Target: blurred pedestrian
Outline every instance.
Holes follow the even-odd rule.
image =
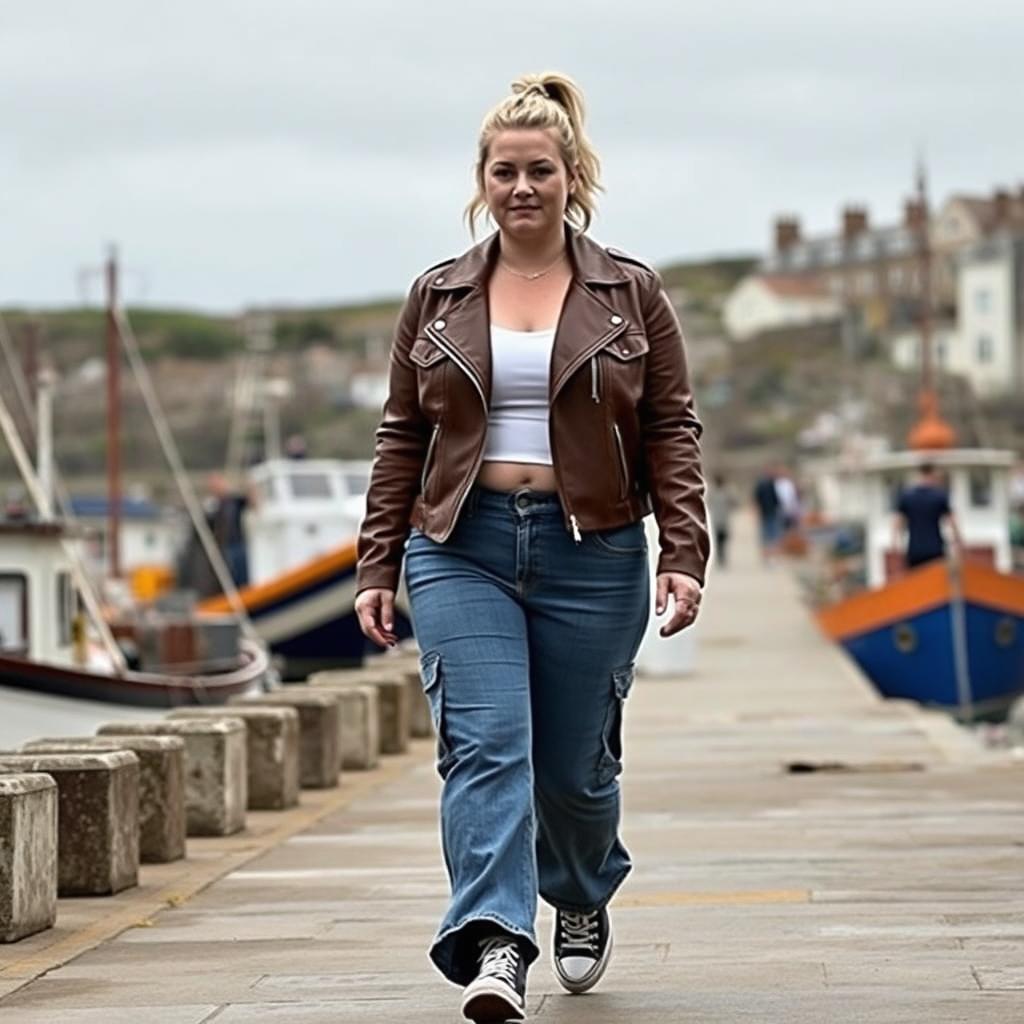
[[[248,584],[249,576],[247,552],[243,521],[243,515],[250,502],[248,496],[232,488],[225,476],[220,473],[210,473],[206,480],[207,496],[205,505],[209,525],[236,587],[242,587]]]
[[[717,565],[724,569],[728,564],[728,549],[731,527],[731,518],[736,506],[736,500],[725,476],[720,473],[714,475],[708,498],[708,513],[714,536],[714,549]]]
[[[364,632],[381,646],[394,644],[393,609],[403,561],[422,674],[438,735],[442,835],[452,899],[429,954],[441,973],[463,988],[462,1013],[477,1023],[524,1019],[527,969],[539,954],[535,926],[538,894],[555,908],[554,975],[568,992],[583,993],[599,981],[611,956],[612,934],[607,905],[632,866],[619,831],[623,711],[649,615],[650,586],[643,517],[653,508],[660,528],[655,612],[673,611],[660,635],[670,636],[695,621],[708,553],[696,415],[679,324],[656,274],[641,262],[586,236],[599,187],[599,160],[583,129],[583,97],[574,82],[558,73],[523,77],[484,120],[478,143],[475,195],[467,211],[470,223],[485,210],[499,230],[463,255],[434,266],[417,280],[403,309],[392,350],[389,386],[360,536],[356,607]]]
[[[762,560],[769,564],[777,552],[782,533],[782,514],[776,482],[776,470],[772,468],[764,472],[757,480],[753,492],[753,498],[758,517],[760,546]]]
[[[905,551],[905,567],[911,569],[945,557],[946,543],[943,533],[943,525],[947,523],[957,552],[962,549],[962,540],[957,522],[950,505],[948,493],[934,465],[926,462],[920,468],[918,481],[901,494],[893,524],[894,546]],[[906,544],[903,549],[905,534]]]

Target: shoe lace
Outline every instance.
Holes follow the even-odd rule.
[[[566,948],[578,949],[596,955],[598,951],[599,937],[599,912],[589,913],[562,912],[559,916],[560,921],[561,944],[563,953]]]
[[[499,937],[480,940],[479,945],[482,950],[479,956],[481,964],[480,975],[494,976],[514,987],[516,983],[520,954],[516,944],[509,939]]]

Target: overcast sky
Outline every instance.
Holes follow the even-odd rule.
[[[920,145],[927,151],[934,197],[1024,183],[1024,5],[1017,0],[957,0],[953,3],[860,0],[836,8],[820,0],[692,3],[677,0],[555,0],[531,3],[311,0],[180,0],[168,5],[125,0],[1,0],[0,16],[0,304],[38,306],[76,303],[81,269],[100,263],[108,241],[121,247],[127,301],[235,311],[249,304],[327,302],[398,293],[419,270],[470,243],[461,222],[480,119],[518,73],[559,68],[578,78],[588,97],[590,133],[603,159],[606,190],[592,235],[653,261],[764,249],[776,211],[796,212],[810,232],[830,229],[844,200],[866,203],[878,222],[897,219]]]

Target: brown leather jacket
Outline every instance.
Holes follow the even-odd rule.
[[[702,428],[694,410],[680,326],[655,272],[642,263],[567,229],[567,243],[574,270],[553,345],[550,375],[550,438],[554,469],[568,529],[578,542],[585,532],[623,526],[654,510],[659,529],[659,571],[680,571],[703,581],[709,549],[699,444]],[[405,542],[411,524],[439,543],[448,539],[479,469],[486,439],[491,378],[487,281],[498,255],[497,233],[457,258],[434,266],[415,281],[400,316],[391,353],[389,393],[378,430],[366,512],[358,539],[357,592],[374,586],[397,590]]]

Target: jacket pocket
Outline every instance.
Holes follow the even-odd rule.
[[[636,332],[623,334],[614,339],[604,346],[602,351],[619,362],[629,362],[641,358],[649,352],[649,343],[646,335]]]
[[[454,765],[454,757],[447,736],[445,714],[443,666],[440,654],[436,652],[429,652],[420,658],[420,673],[423,686],[430,708],[436,739],[436,769],[441,778],[445,779]]]
[[[420,338],[416,339],[410,351],[409,358],[415,364],[423,368],[429,368],[443,359],[447,358],[446,353],[427,338]]]
[[[635,662],[612,670],[608,695],[608,707],[602,734],[602,751],[598,766],[597,776],[599,784],[606,784],[622,773],[623,765],[622,732],[624,707],[635,677]]]

